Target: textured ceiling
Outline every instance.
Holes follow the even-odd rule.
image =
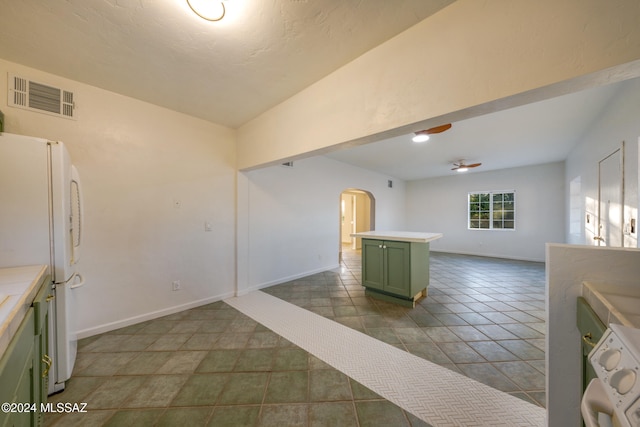
[[[230,0],[226,2],[227,14],[222,21],[213,23],[202,20],[190,11],[184,0],[0,0],[0,58],[32,67],[234,128],[241,125],[373,48],[450,4],[454,0]]]
[[[221,22],[209,23],[192,13],[184,0],[0,0],[0,58],[35,68],[234,128],[238,127],[373,48],[449,5],[455,0],[230,0],[226,2],[227,14]],[[413,144],[408,135],[331,153],[328,157],[406,180],[449,175],[454,161],[482,162],[482,167],[472,170],[477,172],[564,160],[570,150],[620,86],[612,85],[454,123],[452,129],[421,145]]]

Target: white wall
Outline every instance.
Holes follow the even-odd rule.
[[[337,267],[340,241],[340,194],[347,189],[359,189],[371,192],[375,200],[376,229],[398,229],[404,226],[405,189],[403,181],[355,167],[320,156],[294,162],[294,168],[275,166],[240,174],[239,183],[239,225],[238,290],[240,294],[259,288]],[[393,179],[393,188],[387,188],[388,179]]]
[[[640,135],[640,78],[618,83],[617,91],[601,114],[585,132],[584,136],[570,153],[566,162],[567,202],[569,216],[567,220],[567,242],[579,244],[594,244],[592,231],[596,222],[594,218],[588,225],[586,221],[586,212],[595,212],[598,198],[598,162],[610,154],[625,142],[625,172],[624,176],[625,196],[624,222],[629,223],[631,218],[638,219],[638,139]],[[625,247],[638,247],[637,230],[635,233],[625,236]],[[574,191],[570,188],[572,182]]]
[[[431,243],[431,250],[439,251],[537,261],[545,261],[545,242],[564,242],[564,164],[560,162],[541,165],[493,171],[468,173],[424,180],[410,181],[406,183],[407,195],[407,225],[409,230],[435,232],[443,233],[444,237]],[[467,225],[467,196],[469,192],[516,190],[516,227],[515,231],[495,230],[468,230]]]
[[[211,123],[96,88],[0,60],[0,100],[7,100],[6,74],[10,71],[43,83],[60,86],[75,93],[78,119],[74,121],[8,107],[2,102],[6,132],[44,137],[65,142],[81,175],[85,200],[85,223],[82,256],[79,265],[87,284],[76,292],[78,307],[78,329],[83,337],[234,294],[235,152],[234,131]],[[172,280],[181,280],[183,291],[171,291]],[[212,224],[213,232],[204,232],[205,220]],[[181,208],[173,207],[178,200]]]

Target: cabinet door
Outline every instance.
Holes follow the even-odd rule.
[[[49,302],[53,297],[52,286],[48,276],[45,281],[33,302],[35,318],[35,341],[34,366],[37,367],[33,386],[35,403],[39,409],[41,403],[47,403],[48,387],[48,373],[53,361],[50,356],[49,347]],[[42,425],[44,420],[44,413],[38,413],[37,425]]]
[[[583,384],[582,391],[584,391],[591,380],[598,377],[588,359],[588,355],[593,348],[595,343],[599,341],[607,328],[600,320],[584,298],[579,297],[577,307],[577,325],[582,337],[582,376]]]
[[[34,348],[35,342],[33,333],[35,325],[33,308],[29,308],[25,317],[0,361],[0,403],[26,403],[33,402],[33,383],[37,368],[34,364]],[[14,427],[19,426],[29,426],[36,425],[36,412],[0,412],[0,426]]]
[[[411,271],[410,258],[410,243],[406,242],[389,241],[385,241],[383,246],[384,250],[385,282],[384,290],[390,293],[406,297],[412,297],[411,292],[411,280],[410,275]]]
[[[383,290],[384,286],[384,259],[383,240],[362,239],[362,258],[363,286],[369,287],[374,289]]]

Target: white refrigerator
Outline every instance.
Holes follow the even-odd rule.
[[[50,303],[49,353],[53,359],[49,380],[49,394],[63,390],[65,381],[70,378],[76,357],[77,343],[75,324],[75,290],[84,284],[84,280],[76,269],[79,258],[82,233],[82,203],[80,182],[76,168],[72,165],[70,155],[63,143],[39,138],[0,133],[0,267],[10,267],[39,264],[49,265],[55,296]]]

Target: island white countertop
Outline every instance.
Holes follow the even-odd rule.
[[[39,289],[37,286],[40,282],[43,276],[47,274],[48,266],[44,265],[29,266],[5,268],[0,268],[0,357],[3,355],[13,337],[17,331],[28,309],[31,305]]]
[[[444,237],[442,233],[415,232],[407,231],[379,231],[373,231],[354,233],[350,234],[351,237],[374,239],[380,239],[397,241],[425,243]]]

